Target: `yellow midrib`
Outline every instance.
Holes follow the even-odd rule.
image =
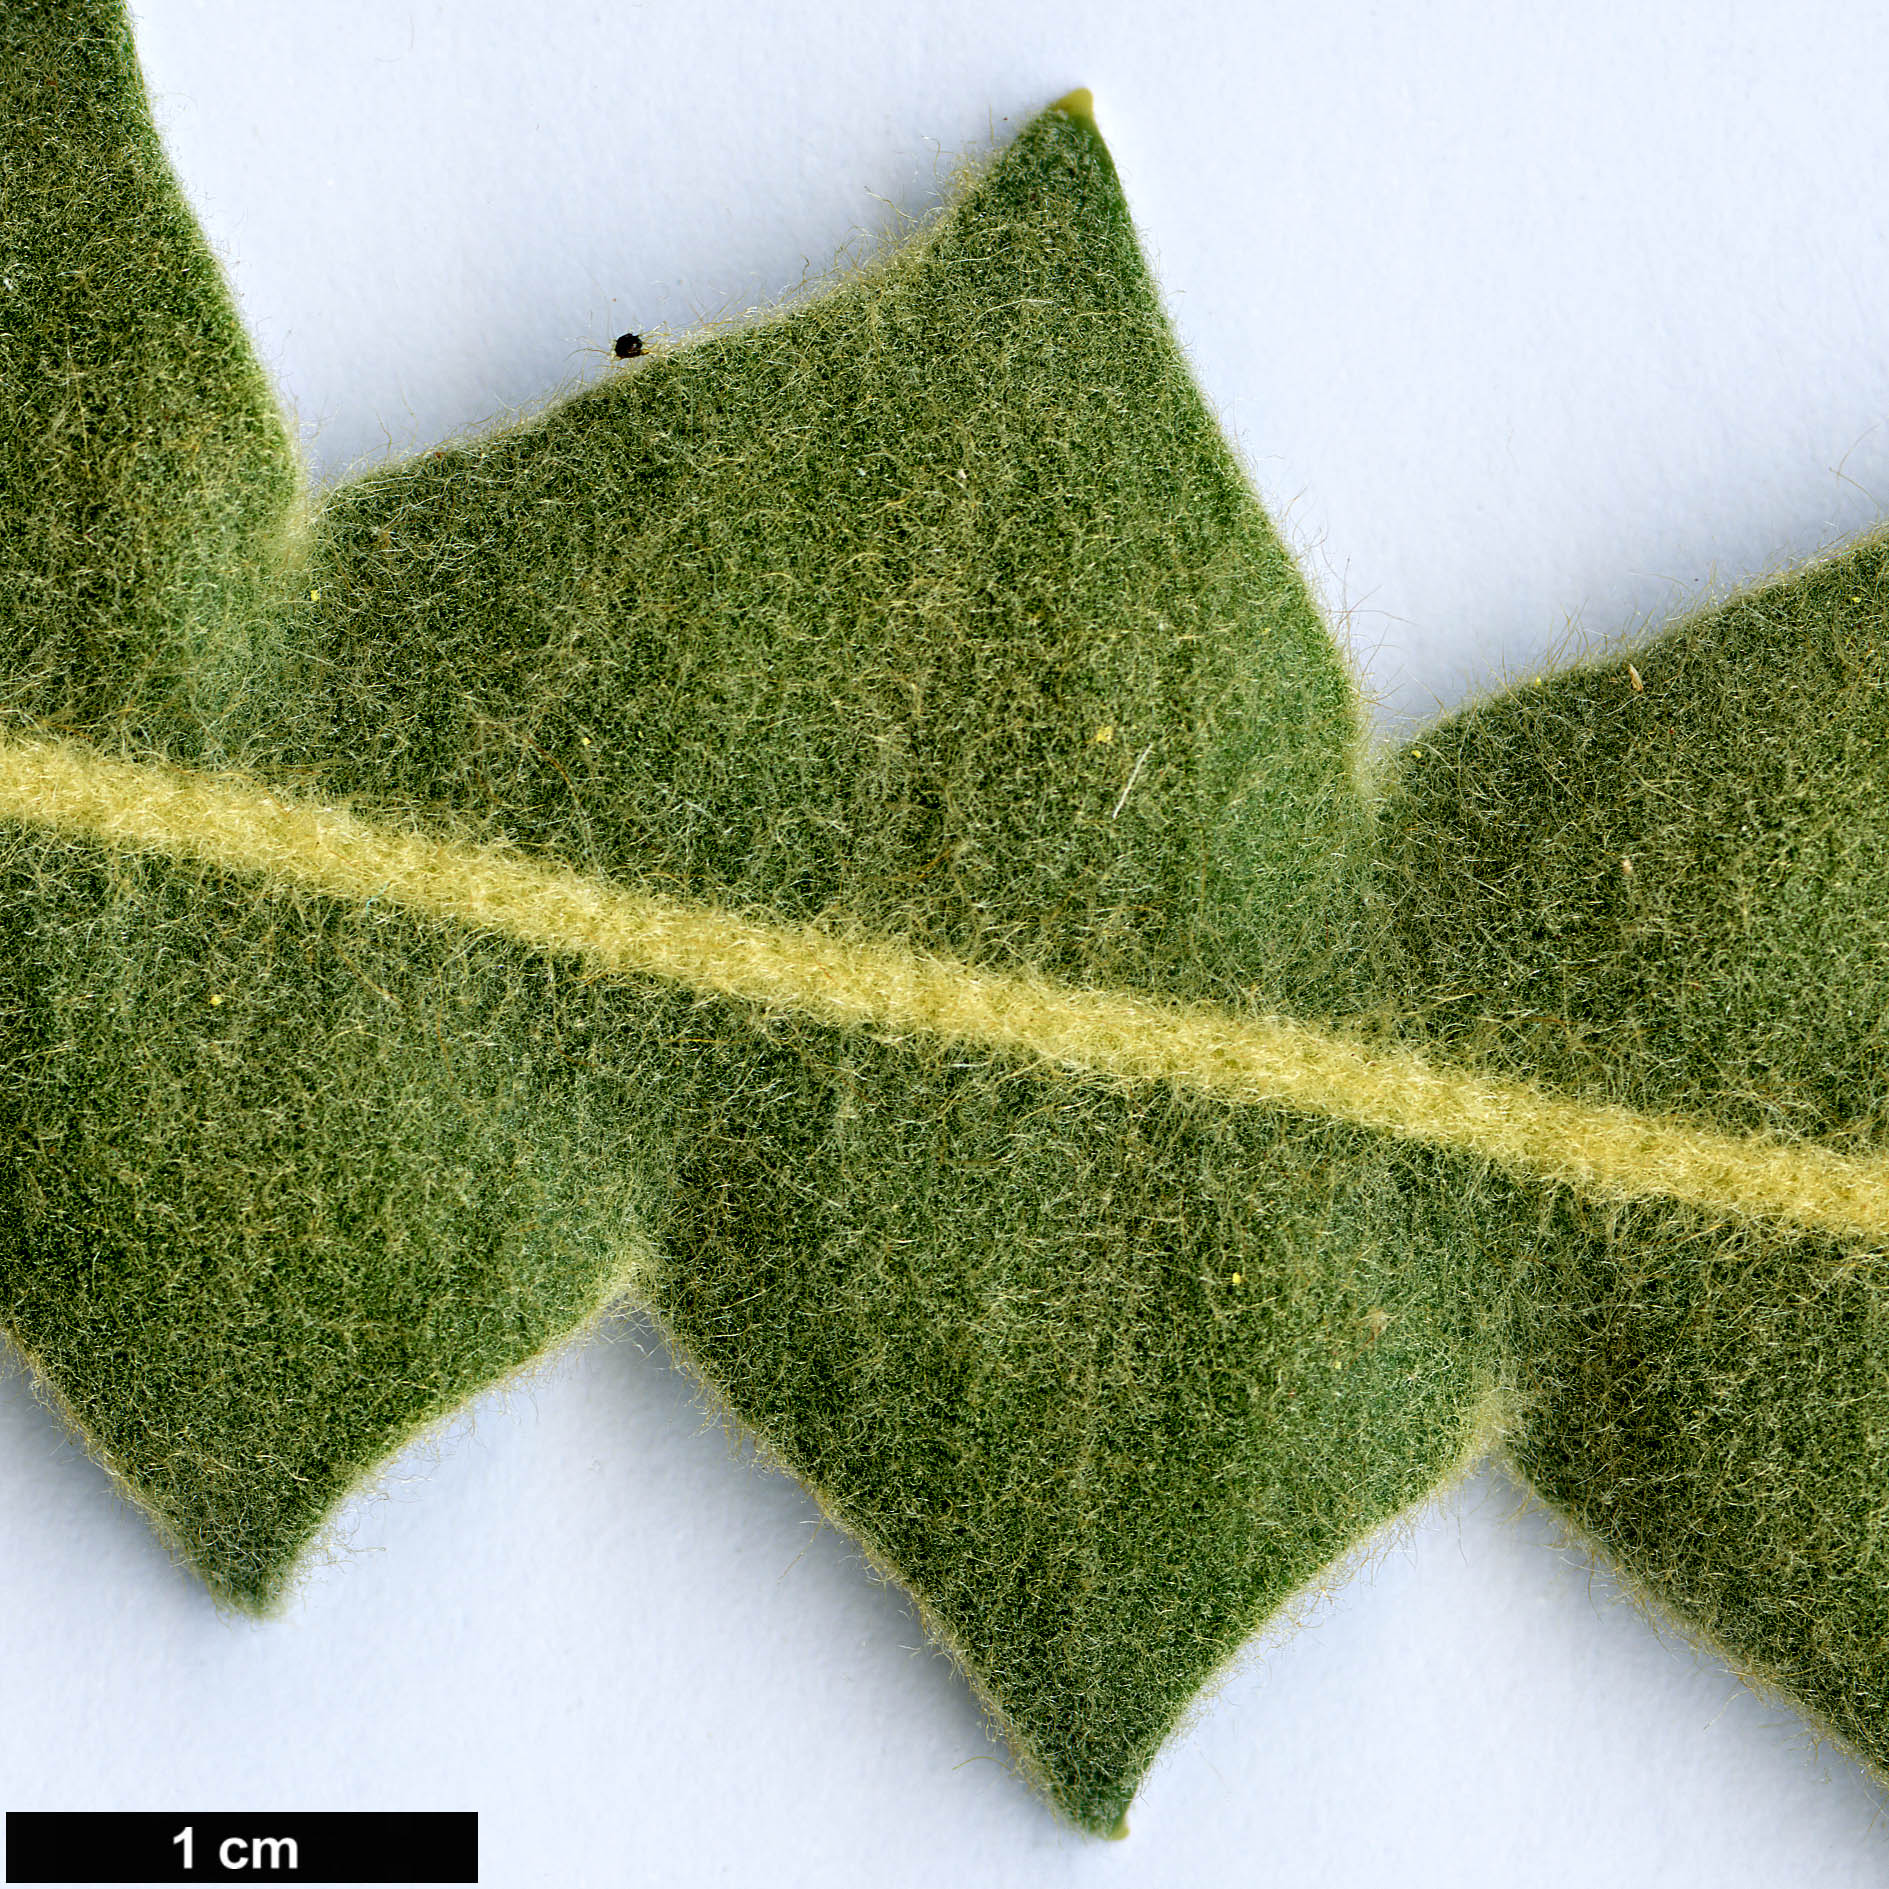
[[[1482,1156],[1505,1168],[1621,1199],[1660,1195],[1710,1210],[1778,1218],[1809,1228],[1875,1239],[1889,1236],[1889,1161],[1708,1130],[1676,1119],[1581,1102],[1292,1021],[1165,1004],[1125,992],[1064,987],[1025,975],[988,972],[884,942],[842,938],[812,927],[775,924],[601,882],[506,850],[382,828],[339,808],[287,799],[244,777],[113,758],[75,743],[0,740],[0,819],[300,885],[343,899],[375,898],[544,949],[580,955],[602,971],[650,977],[843,1025],[956,1040],[1106,1078],[1185,1084],[1233,1100],[1283,1107]]]

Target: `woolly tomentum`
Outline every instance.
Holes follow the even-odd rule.
[[[1369,766],[1344,665],[1184,371],[1083,96],[1039,118],[916,242],[780,319],[648,359],[520,430],[368,476],[310,505],[275,407],[153,137],[117,6],[12,5],[0,22],[0,370],[0,1051],[6,1063],[0,1302],[9,1331],[123,1482],[219,1592],[265,1607],[338,1497],[408,1435],[628,1295],[920,1602],[1049,1794],[1085,1826],[1113,1827],[1175,1715],[1258,1623],[1374,1529],[1498,1444],[1651,1591],[1879,1763],[1889,1759],[1883,1016],[1889,1015],[1884,553],[1873,545],[1687,623],[1634,657],[1487,703]]]

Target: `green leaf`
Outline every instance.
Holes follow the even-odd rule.
[[[904,246],[777,318],[661,351],[524,427],[387,468],[314,503],[297,489],[282,426],[151,134],[123,16],[107,4],[16,6],[0,25],[5,410],[0,430],[0,1109],[0,1318],[126,1486],[219,1592],[269,1606],[338,1499],[408,1436],[630,1297],[736,1414],[914,1594],[1047,1792],[1086,1827],[1112,1829],[1178,1714],[1255,1628],[1388,1521],[1498,1444],[1654,1591],[1882,1763],[1887,1699],[1882,998],[1888,848],[1877,548],[1736,602],[1624,663],[1553,678],[1423,736],[1373,794],[1345,666],[1199,396],[1160,311],[1085,94],[1052,107]]]

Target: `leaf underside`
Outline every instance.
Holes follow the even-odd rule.
[[[1601,1104],[1859,1152],[1882,1148],[1889,955],[1885,553],[1872,543],[1677,626],[1649,648],[1474,707],[1367,773],[1346,668],[1184,368],[1095,126],[1073,103],[1043,114],[908,245],[781,317],[644,361],[528,424],[306,497],[275,405],[156,141],[117,4],[12,6],[1,24],[0,709],[9,730],[260,782],[466,845],[501,841],[614,885],[1070,986],[1305,1019]],[[408,1436],[633,1293],[734,1412],[915,1595],[1055,1802],[1088,1828],[1114,1827],[1176,1716],[1262,1620],[1493,1441],[1657,1597],[1881,1766],[1889,1761],[1886,1263],[1877,1247],[1665,1199],[1606,1200],[1340,1120],[1061,1069],[1012,1050],[873,1030],[594,968],[441,916],[60,834],[28,818],[0,827],[0,1318],[116,1473],[220,1593],[267,1606],[338,1499]]]

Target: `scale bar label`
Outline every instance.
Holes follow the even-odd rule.
[[[4,1823],[7,1884],[305,1883],[310,1884],[470,1884],[478,1882],[478,1813],[76,1813],[10,1812]]]

